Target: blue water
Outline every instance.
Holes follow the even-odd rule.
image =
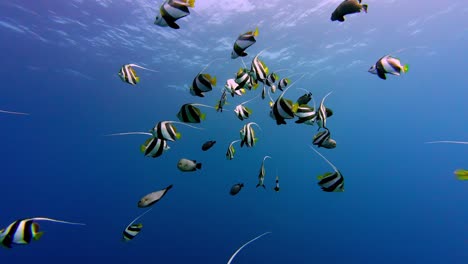
[[[347,16],[345,23],[332,22],[328,19],[340,0],[307,1],[197,0],[190,16],[178,20],[179,30],[158,27],[152,24],[160,2],[103,0],[39,1],[22,0],[0,2],[0,49],[2,55],[0,109],[31,113],[27,116],[0,114],[1,131],[2,197],[0,201],[0,226],[7,226],[16,219],[41,216],[86,223],[85,227],[42,222],[43,237],[29,245],[0,250],[2,263],[203,263],[225,263],[239,246],[266,231],[272,232],[243,249],[232,263],[467,263],[468,213],[465,209],[467,186],[452,175],[455,169],[468,167],[466,145],[430,145],[423,142],[435,140],[468,140],[466,72],[468,29],[466,2],[459,0],[446,2],[388,0],[368,2],[370,12]],[[287,125],[279,126],[269,116],[268,100],[257,99],[247,105],[254,110],[252,117],[242,122],[231,112],[236,105],[257,95],[260,89],[235,98],[229,97],[225,112],[220,113],[208,108],[201,108],[208,118],[199,125],[201,131],[178,125],[183,138],[168,145],[172,148],[156,159],[144,157],[139,148],[146,138],[142,136],[104,137],[105,134],[130,131],[146,131],[159,121],[175,120],[181,104],[194,102],[215,106],[224,84],[242,65],[240,59],[230,60],[232,45],[237,36],[258,26],[260,32],[245,61],[249,66],[253,55],[270,46],[261,58],[271,70],[288,68],[293,73],[311,73],[294,86],[312,91],[317,101],[332,90],[325,104],[335,112],[327,123],[338,146],[334,150],[319,149],[345,176],[345,193],[325,193],[318,187],[316,176],[332,169],[309,148],[318,127],[299,125],[288,119]],[[122,231],[129,222],[145,210],[136,207],[139,198],[170,184],[175,186],[141,221],[145,227],[132,242],[122,243]],[[410,71],[402,76],[390,76],[384,81],[366,71],[381,57],[402,49],[396,56],[410,65]],[[252,148],[236,148],[236,157],[230,161],[224,158],[228,143],[239,138],[239,130],[246,121],[256,121],[262,128],[255,131],[260,141]],[[206,71],[219,79],[216,88],[204,98],[192,97],[186,88],[201,69],[214,58],[226,58],[212,64]],[[160,72],[156,73],[136,69],[142,81],[136,87],[122,82],[117,75],[121,65],[134,62]],[[175,167],[180,158],[194,159],[204,164],[202,170],[183,174]],[[255,188],[262,159],[266,155],[272,156],[266,163],[266,190]],[[239,181],[246,185],[237,196],[229,196],[229,188]],[[206,153],[200,150],[206,140],[217,140],[216,145]],[[295,99],[303,93],[292,87],[284,97]],[[276,171],[280,177],[281,191],[276,194],[273,190]]]

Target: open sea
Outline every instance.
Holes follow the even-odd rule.
[[[28,244],[0,248],[0,263],[18,264],[29,263],[113,263],[227,263],[236,250],[250,240],[266,232],[271,232],[245,246],[231,263],[383,264],[408,263],[468,264],[468,182],[457,179],[453,171],[468,168],[468,144],[425,144],[437,140],[468,141],[468,8],[466,0],[441,1],[363,0],[369,11],[346,15],[344,22],[331,21],[330,16],[343,0],[196,0],[190,14],[176,21],[180,29],[154,25],[163,1],[134,0],[1,0],[0,5],[0,49],[2,85],[0,91],[0,109],[28,114],[0,113],[0,154],[1,174],[0,229],[5,228],[17,220],[42,217],[87,224],[78,226],[38,220],[43,237]],[[239,96],[228,95],[223,112],[214,110],[228,79],[235,78],[239,68],[249,68],[258,53],[270,73],[277,71],[279,78],[290,78],[290,88],[282,95],[293,102],[307,90],[313,94],[316,111],[325,96],[330,92],[323,105],[334,112],[325,123],[337,145],[331,149],[313,145],[314,135],[325,130],[317,125],[295,124],[296,118],[285,120],[287,125],[278,125],[271,116],[269,103],[279,99],[280,89],[261,99],[263,83]],[[157,158],[144,155],[140,149],[150,135],[105,136],[113,133],[148,132],[160,121],[180,121],[176,115],[185,103],[204,104],[199,109],[207,117],[192,128],[174,122],[181,139],[166,142],[170,148]],[[148,209],[136,206],[142,196],[174,185],[137,223],[143,224],[141,231],[132,241],[123,242],[123,231],[131,221]],[[410,68],[399,76],[388,74],[385,81],[367,70],[389,53]],[[345,182],[344,191],[324,192],[316,177],[334,169],[312,149],[317,150],[338,169]],[[202,71],[216,77],[216,85],[202,97],[192,95],[189,90],[194,78]],[[234,142],[235,154],[231,161],[225,157],[231,141],[241,140],[240,131],[248,122],[254,122],[255,146],[246,148]],[[234,43],[239,35],[257,29],[259,33],[254,44],[246,49],[247,57],[231,59]],[[122,81],[118,74],[126,64],[136,64],[156,72],[134,67],[140,81],[135,86]],[[203,167],[192,172],[182,172],[177,165],[181,158],[198,161]],[[236,106],[253,98],[246,106],[252,111],[250,117],[242,122],[233,111]],[[265,155],[265,188],[257,187],[259,172]],[[245,185],[237,195],[230,195],[230,188],[239,182]],[[202,151],[201,146],[210,139],[217,142],[210,150]],[[274,191],[276,175],[279,179],[280,192]]]

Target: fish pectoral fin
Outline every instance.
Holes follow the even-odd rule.
[[[38,240],[43,236],[44,232],[39,232],[35,234],[33,238],[33,239],[37,241]]]
[[[243,57],[244,57],[248,55],[245,51],[241,51],[243,52],[238,56]]]
[[[167,21],[165,22],[169,25],[168,26],[174,29],[178,29],[181,27],[173,21]]]
[[[377,73],[378,77],[379,77],[384,80],[386,80],[386,76],[384,72],[377,70]]]

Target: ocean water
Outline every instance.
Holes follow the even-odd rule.
[[[197,0],[190,15],[177,21],[181,29],[162,28],[152,23],[162,1],[129,0],[11,1],[0,1],[0,49],[2,55],[0,109],[30,113],[26,116],[0,113],[1,130],[2,198],[0,202],[0,226],[5,227],[17,219],[41,216],[87,224],[79,226],[40,222],[44,237],[28,245],[0,250],[0,263],[225,263],[242,244],[265,232],[273,232],[244,247],[232,263],[467,263],[468,232],[466,202],[468,186],[453,176],[454,169],[467,168],[468,146],[424,143],[435,140],[468,140],[467,75],[468,8],[465,1],[405,1],[399,0],[365,1],[369,6],[368,13],[350,14],[343,23],[330,21],[330,15],[341,0],[286,1],[220,0]],[[147,137],[139,135],[106,137],[110,133],[150,130],[158,121],[175,120],[181,104],[198,103],[215,106],[226,80],[233,77],[242,65],[241,59],[230,59],[233,44],[238,35],[259,28],[257,43],[246,50],[245,63],[249,66],[254,55],[267,48],[260,57],[271,70],[289,69],[278,74],[296,81],[302,73],[309,73],[284,95],[294,100],[304,93],[296,88],[309,89],[317,102],[330,91],[326,104],[335,114],[326,122],[337,144],[335,149],[317,149],[342,171],[345,181],[345,193],[325,193],[317,184],[317,176],[332,169],[310,147],[318,126],[297,125],[292,119],[280,127],[269,116],[268,100],[257,99],[248,104],[254,114],[247,120],[239,121],[232,111],[236,105],[259,94],[261,89],[249,91],[241,97],[229,97],[224,113],[201,107],[207,118],[198,125],[203,131],[176,125],[182,136],[159,158],[146,157],[138,150]],[[140,221],[144,226],[140,234],[130,242],[122,242],[122,230],[145,209],[136,207],[140,197],[170,185],[175,186]],[[382,80],[366,71],[381,57],[392,53],[410,68],[406,74]],[[226,161],[225,154],[229,142],[239,139],[240,128],[249,121],[258,123],[262,129],[254,128],[259,142],[252,148],[236,148],[235,159]],[[218,83],[204,98],[194,97],[187,91],[195,75],[211,61],[219,58],[205,71],[217,77]],[[142,81],[135,86],[122,82],[117,75],[121,65],[135,63],[158,71],[136,70]],[[201,171],[181,173],[176,165],[180,158],[195,159],[203,164]],[[266,154],[273,158],[265,161],[265,189],[255,187],[262,159]],[[237,196],[228,195],[231,185],[242,182],[246,185]],[[218,141],[211,150],[202,152],[201,145],[208,140]],[[280,192],[273,191],[276,174],[280,177]]]

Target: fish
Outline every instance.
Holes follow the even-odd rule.
[[[368,5],[366,4],[361,4],[361,0],[344,0],[334,11],[331,16],[331,21],[335,21],[344,22],[345,20],[344,16],[350,14],[357,13],[361,13],[359,12],[364,11],[366,14],[368,9]]]
[[[261,186],[265,189],[264,180],[266,173],[264,163],[267,158],[272,158],[269,156],[265,156],[263,159],[261,167],[259,172],[258,179],[258,184],[256,186],[257,188]]]
[[[195,107],[198,106],[202,106],[206,107],[215,108],[210,106],[199,104],[185,104],[183,105],[182,105],[178,113],[177,114],[178,119],[183,122],[186,123],[199,123],[206,118],[206,114],[202,113],[199,108]]]
[[[259,33],[258,29],[257,27],[254,31],[250,31],[240,35],[236,40],[234,43],[233,47],[233,51],[231,53],[231,58],[234,59],[240,57],[244,57],[248,55],[245,51],[248,47],[252,46],[256,41],[255,37],[257,37]]]
[[[317,129],[323,128],[327,128],[326,125],[327,117],[332,116],[333,114],[333,112],[329,109],[325,107],[324,103],[325,99],[333,92],[329,92],[322,100],[320,106],[319,106],[317,122],[319,128]]]
[[[239,87],[248,89],[249,90],[258,86],[258,84],[255,84],[254,86],[253,80],[251,75],[251,71],[246,68],[240,68],[236,75],[235,81],[239,86]]]
[[[375,74],[381,79],[386,80],[386,74],[390,74],[399,76],[402,73],[406,73],[409,69],[409,68],[408,64],[402,65],[399,59],[389,56],[391,55],[386,55],[378,60],[375,64],[371,66],[368,72]]]
[[[276,176],[275,187],[272,189],[276,192],[279,192],[280,191],[279,182],[279,178],[280,177]]]
[[[211,140],[210,140],[206,142],[202,145],[202,150],[205,151],[209,150],[212,146],[213,147],[216,142],[217,141]]]
[[[332,139],[331,138],[331,134],[328,128],[324,128],[326,129],[323,131],[318,132],[313,138],[313,145],[317,145],[319,147],[323,147],[329,149],[335,148],[336,146],[336,141]]]
[[[241,144],[240,142],[240,144],[242,148],[245,144],[248,147],[253,147],[258,140],[259,139],[255,137],[255,132],[253,128],[251,127],[254,123],[257,127],[261,128],[254,122],[250,122],[246,124],[245,124],[240,131]]]
[[[317,177],[319,181],[318,184],[324,192],[344,192],[344,178],[340,171],[318,151],[311,147],[309,147],[313,150],[333,168],[334,172],[328,172],[324,174]]]
[[[272,117],[276,120],[276,124],[279,125],[286,124],[285,119],[290,119],[294,118],[299,106],[297,103],[298,102],[294,103],[292,101],[288,99],[284,99],[284,95],[287,91],[290,88],[296,83],[302,79],[305,75],[302,75],[302,76],[286,89],[282,91],[282,92],[275,102],[273,103],[271,111]]]
[[[283,78],[279,80],[278,85],[278,89],[282,91],[287,87],[290,82],[290,79],[288,78]]]
[[[245,89],[241,87],[236,83],[234,79],[229,79],[226,81],[225,88],[229,93],[230,91],[231,96],[234,97],[234,95],[242,96],[245,93]]]
[[[232,196],[237,195],[244,186],[244,184],[242,183],[239,183],[235,184],[231,187],[230,192],[230,193]]]
[[[454,173],[457,178],[457,179],[462,180],[468,180],[468,170],[462,169],[457,169]]]
[[[238,249],[235,252],[230,258],[227,263],[227,264],[231,264],[236,255],[246,246],[251,243],[260,238],[263,236],[264,236],[271,233],[272,232],[266,232],[258,236],[244,244]]]
[[[59,220],[50,218],[40,217],[34,217],[32,218],[20,219],[15,221],[5,228],[0,231],[0,244],[7,248],[12,248],[13,245],[26,245],[30,243],[34,240],[35,241],[39,240],[43,236],[43,232],[39,232],[39,225],[36,221],[46,221],[66,224],[75,225],[86,225],[82,223],[77,223]]]
[[[150,71],[157,72],[157,71],[140,66],[136,64],[127,64],[123,65],[118,73],[118,75],[121,79],[122,81],[132,85],[135,85],[140,82],[140,77],[138,76],[137,75],[135,70],[134,67],[144,69]]]
[[[0,113],[10,114],[19,115],[30,115],[29,113],[17,112],[2,110],[0,110]]]
[[[180,27],[175,21],[186,16],[190,15],[189,7],[193,9],[196,0],[166,0],[160,7],[158,13],[155,18],[154,24],[159,26],[164,27],[168,26],[174,29],[179,29]]]
[[[160,156],[166,151],[170,149],[171,148],[167,145],[167,141],[163,139],[152,137],[148,139],[147,139],[144,144],[140,146],[140,151],[144,153],[145,156],[149,156],[153,158],[156,158]]]
[[[258,97],[258,94],[257,96],[249,100],[243,102],[235,107],[234,111],[236,115],[241,121],[245,119],[248,119],[252,113],[252,111],[251,109],[244,106],[244,105]]]
[[[258,58],[260,54],[266,50],[267,49],[264,49],[254,57],[251,63],[251,71],[256,81],[259,81],[263,83],[265,82],[267,75],[269,71],[268,67],[265,64],[265,63]]]
[[[223,112],[223,108],[224,106],[227,102],[227,97],[226,90],[223,90],[220,100],[218,100],[218,102],[216,106],[215,105],[215,110],[218,112]]]
[[[195,160],[191,160],[183,158],[179,160],[177,166],[180,171],[187,172],[192,172],[202,168],[202,163],[197,163],[197,161]]]
[[[295,116],[299,118],[295,122],[295,123],[300,124],[314,125],[315,122],[317,118],[317,113],[314,108],[306,104],[302,105],[299,105],[297,111],[295,112]]]
[[[145,208],[153,205],[157,202],[160,201],[173,186],[172,184],[163,189],[153,192],[146,195],[139,200],[137,206],[140,208]]]
[[[134,224],[135,222],[147,213],[153,209],[151,208],[146,211],[133,220],[130,224],[127,225],[123,232],[123,241],[127,242],[128,241],[133,240],[141,231],[143,227],[143,224],[140,223]]]
[[[305,105],[309,103],[312,99],[312,93],[307,91],[306,93],[298,98],[296,102],[299,104],[297,105]]]
[[[278,78],[279,78],[277,74],[273,72],[273,73],[268,74],[266,78],[265,83],[268,87],[270,87],[271,92],[274,93],[276,92],[276,89],[277,87],[275,83]]]
[[[201,97],[205,97],[204,93],[211,91],[212,91],[214,85],[215,86],[216,86],[217,80],[215,76],[211,76],[210,74],[203,73],[213,62],[221,59],[223,58],[218,58],[209,62],[195,77],[192,83],[192,85],[189,89],[191,95]]]
[[[229,145],[226,153],[226,157],[228,160],[232,160],[234,158],[235,150],[234,146],[232,145],[235,143],[240,141],[242,140],[234,140],[236,141],[232,141]]]

